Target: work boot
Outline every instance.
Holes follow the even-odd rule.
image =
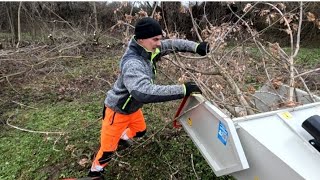
[[[126,140],[120,139],[119,142],[118,146],[119,144],[118,151],[124,150],[128,148],[134,144],[134,141],[130,139]]]
[[[103,171],[89,171],[88,176],[89,178],[90,176],[90,180],[104,180]]]

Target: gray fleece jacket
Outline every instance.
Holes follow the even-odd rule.
[[[161,41],[161,49],[157,49],[155,53],[149,52],[137,43],[133,36],[120,62],[120,73],[113,87],[107,92],[107,96],[105,100],[105,105],[114,111],[123,114],[130,114],[136,111],[143,106],[143,104],[169,101],[183,98],[185,94],[185,89],[184,85],[160,85],[152,84],[156,74],[156,63],[160,58],[162,56],[175,51],[186,52],[195,52],[198,44],[194,42],[185,40],[177,39],[173,40],[169,39]]]

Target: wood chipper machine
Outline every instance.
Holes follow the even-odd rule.
[[[212,169],[216,176],[231,175],[239,180],[320,180],[320,154],[320,98],[316,96],[312,96],[315,102],[311,100],[311,96],[305,92],[297,89],[296,97],[302,105],[297,107],[281,109],[270,109],[272,105],[279,102],[279,97],[283,96],[287,93],[288,87],[282,86],[274,92],[268,85],[264,85],[260,90],[256,92],[253,100],[256,106],[262,113],[235,118],[231,119],[224,110],[220,109],[211,103],[201,95],[194,95],[184,99],[181,104],[176,114],[175,121],[175,126],[181,125],[197,147]]]

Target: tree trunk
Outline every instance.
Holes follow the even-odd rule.
[[[93,12],[95,23],[95,30],[97,33],[99,29],[98,26],[97,13],[96,7],[96,3],[94,1],[93,4]]]
[[[17,32],[18,37],[18,41],[16,45],[16,48],[19,48],[19,46],[21,39],[21,26],[20,19],[21,11],[22,1],[20,1],[18,11],[17,27],[18,34]]]
[[[18,40],[17,25],[15,21],[16,21],[16,18],[12,12],[13,12],[13,3],[16,3],[14,2],[7,2],[6,5],[8,20],[10,25],[10,29],[12,36],[12,42],[11,40],[12,45],[16,44],[17,40]]]

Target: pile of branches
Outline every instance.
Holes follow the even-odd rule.
[[[304,5],[302,1],[296,9],[286,12],[286,6],[281,3],[274,4],[268,3],[262,3],[265,7],[269,7],[269,9],[256,8],[261,2],[257,2],[253,4],[248,3],[241,12],[244,13],[239,14],[233,10],[229,3],[227,6],[232,14],[237,19],[223,24],[215,25],[208,20],[205,26],[201,29],[199,25],[192,15],[191,6],[188,10],[192,19],[192,27],[191,31],[197,35],[199,41],[205,41],[209,42],[211,50],[207,56],[203,57],[199,57],[179,53],[169,56],[163,58],[162,65],[166,70],[163,71],[168,78],[173,79],[178,78],[181,83],[190,80],[195,81],[201,88],[205,97],[221,108],[227,110],[230,115],[236,117],[253,114],[261,112],[255,105],[252,100],[256,91],[265,84],[271,84],[275,90],[282,84],[289,84],[289,90],[286,97],[280,99],[278,108],[285,107],[293,107],[301,104],[295,100],[294,92],[296,88],[301,88],[308,93],[312,102],[317,101],[308,86],[312,84],[310,80],[306,81],[306,76],[319,75],[320,68],[316,68],[311,70],[306,70],[296,66],[294,62],[298,54],[300,47],[300,38],[302,21],[318,22],[313,16],[312,12],[304,13]],[[276,26],[280,26],[287,33],[290,44],[290,48],[289,52],[277,42],[269,42],[262,39],[261,36],[265,31]],[[124,20],[118,21],[117,26],[133,27],[127,25],[142,17],[150,16],[160,21],[167,22],[155,8],[149,16],[147,12],[142,10],[134,15],[126,14]],[[243,17],[253,14],[264,17],[268,20],[269,26],[259,31],[254,28],[251,20]],[[167,38],[184,38],[185,35],[175,32],[167,32],[163,35]],[[317,94],[318,84],[313,85],[313,89]],[[124,34],[127,41],[132,34]],[[236,41],[239,36],[241,36],[242,41]],[[172,64],[177,68],[172,70]],[[233,42],[232,46],[227,45]],[[164,30],[169,30],[165,26]]]

